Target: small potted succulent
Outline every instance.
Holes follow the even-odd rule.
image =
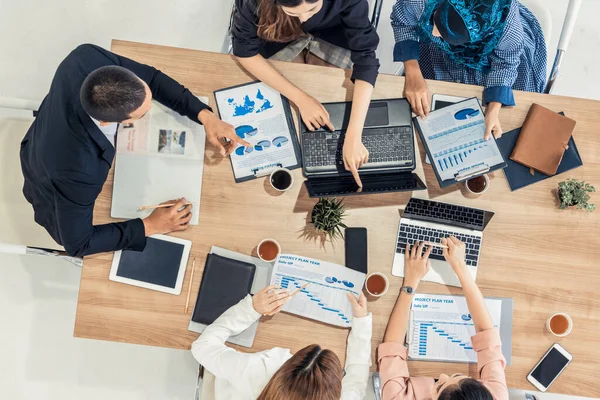
[[[342,200],[338,200],[335,198],[320,198],[312,210],[311,218],[311,222],[314,226],[317,232],[322,234],[329,235],[334,240],[343,237],[341,228],[347,228],[343,221],[345,210]]]
[[[573,179],[569,179],[565,181],[558,183],[558,197],[560,204],[560,209],[566,209],[573,206],[577,207],[577,209],[583,209],[590,212],[594,210],[596,206],[587,202],[591,199],[589,193],[596,191],[595,187],[586,182]]]

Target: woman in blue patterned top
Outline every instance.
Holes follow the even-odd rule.
[[[540,92],[544,90],[546,79],[546,47],[541,27],[533,14],[517,0],[398,0],[393,8],[392,23],[395,37],[394,60],[404,62],[406,79],[404,93],[415,113],[423,117],[430,112],[430,95],[425,79],[442,80],[484,86],[483,102],[486,107],[486,140],[492,133],[497,137],[501,137],[502,131],[499,121],[499,111],[502,106],[515,106],[512,89]]]

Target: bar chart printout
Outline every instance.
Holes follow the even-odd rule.
[[[417,118],[427,145],[433,158],[432,162],[442,180],[454,179],[456,175],[467,170],[484,165],[493,166],[505,162],[494,139],[484,140],[485,126],[485,118],[477,99],[471,99],[435,111],[425,119]]]
[[[292,294],[300,288],[301,292],[297,294],[283,307],[282,311],[341,327],[350,327],[352,320],[352,307],[347,297],[348,292],[358,297],[364,284],[365,274],[347,268],[341,265],[289,254],[281,254],[276,260],[271,278],[271,285],[278,285]],[[306,288],[301,288],[308,283]]]
[[[412,307],[409,331],[407,336],[409,348],[409,358],[415,360],[422,360],[477,363],[476,353],[471,344],[471,337],[475,335],[475,328],[464,297],[460,296],[432,295],[423,294],[415,296]],[[498,299],[485,299],[496,329],[501,325],[502,301]]]

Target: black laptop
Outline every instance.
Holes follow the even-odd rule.
[[[332,132],[324,128],[314,131],[309,131],[305,125],[301,123],[301,134],[303,169],[306,178],[305,185],[310,197],[346,196],[350,195],[423,190],[427,187],[415,173],[415,147],[410,105],[405,99],[387,99],[371,101],[364,127],[362,140],[369,153],[369,161],[359,171],[363,187],[360,191],[351,173],[345,170],[342,155],[342,151],[345,133],[349,122],[352,102],[322,103],[328,112],[335,131]]]

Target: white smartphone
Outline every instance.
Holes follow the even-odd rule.
[[[527,377],[528,381],[532,383],[536,388],[542,392],[545,392],[549,387],[572,360],[573,358],[560,344],[555,343],[547,352],[533,369]]]

